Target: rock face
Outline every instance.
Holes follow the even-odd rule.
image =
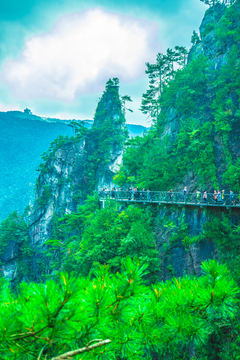
[[[203,261],[207,259],[218,258],[218,251],[215,244],[211,241],[195,242],[188,246],[184,246],[181,241],[171,243],[171,230],[163,224],[161,220],[163,219],[167,222],[173,222],[178,227],[180,227],[179,220],[184,214],[189,236],[192,237],[201,234],[204,224],[208,219],[209,212],[221,218],[221,214],[228,210],[206,210],[199,208],[188,206],[184,208],[172,207],[168,206],[160,209],[156,219],[157,225],[155,231],[157,238],[157,245],[161,260],[161,277],[163,281],[169,279],[173,276],[179,277],[185,274],[200,274],[200,266]],[[216,119],[214,118],[213,105],[213,101],[215,97],[214,85],[210,83],[205,94],[197,99],[196,104],[196,111],[193,117],[199,118],[199,127],[208,122],[212,125],[212,130],[210,135],[214,150],[213,166],[216,166],[218,184],[228,192],[229,190],[228,185],[223,182],[223,175],[226,171],[231,161],[226,162],[226,149],[233,164],[236,163],[240,156],[240,123],[239,119],[235,114],[235,110],[229,113],[228,119],[231,129],[226,137],[220,135],[215,126]],[[211,7],[207,10],[200,26],[200,40],[191,49],[188,56],[188,64],[203,55],[208,59],[209,67],[205,70],[209,72],[210,79],[220,72],[227,63],[229,55],[236,47],[240,50],[240,44],[230,36],[224,36],[222,42],[219,38],[220,29],[219,23],[228,10],[224,4],[217,3],[215,6]],[[179,114],[173,106],[166,111],[167,115],[165,123],[165,128],[162,134],[163,139],[166,135],[170,140],[169,153],[171,153],[171,148],[178,136],[181,125],[185,121],[184,114]],[[198,183],[198,179],[190,170],[176,191],[182,191],[184,186],[187,186],[189,192],[195,192]],[[229,102],[234,104],[235,109],[239,109],[239,99],[238,90],[233,88],[229,96]],[[240,210],[232,210],[231,215],[231,221],[234,223],[240,220]],[[235,29],[239,26],[240,20],[240,16],[231,19],[231,30]],[[237,1],[233,6],[235,12],[239,14],[240,10],[240,3]],[[213,184],[209,182],[206,187],[209,192],[213,192]]]
[[[171,242],[171,237],[172,233],[169,227],[164,226],[162,221],[175,223],[177,227],[180,227],[180,220],[184,216],[187,229],[187,234],[190,238],[201,234],[203,230],[203,226],[209,219],[209,215],[221,218],[223,212],[224,213],[229,215],[229,211],[225,208],[204,209],[199,207],[193,206],[180,207],[168,205],[160,207],[156,220],[157,224],[155,228],[157,247],[160,255],[161,265],[161,280],[169,280],[172,276],[179,277],[189,274],[200,275],[201,271],[200,264],[207,259],[214,259],[219,260],[219,256],[217,248],[213,241],[208,240],[204,241],[195,242],[187,246],[181,241]],[[232,208],[231,213],[231,221],[234,223],[238,223],[240,216],[240,210]]]
[[[33,259],[33,271],[34,273],[36,282],[40,272],[38,264],[43,261],[42,249],[46,240],[50,238],[51,234],[53,218],[55,213],[58,217],[76,211],[78,205],[84,201],[84,196],[82,190],[87,190],[90,181],[89,172],[94,170],[88,168],[92,163],[91,157],[100,148],[99,139],[106,130],[105,127],[110,126],[109,135],[110,139],[106,144],[106,153],[103,154],[102,160],[94,168],[96,181],[95,186],[96,191],[101,186],[110,188],[112,185],[112,178],[117,168],[117,164],[120,164],[122,155],[121,141],[114,140],[111,134],[124,138],[125,130],[124,118],[121,109],[121,105],[118,94],[118,87],[114,86],[109,86],[104,93],[101,100],[98,105],[93,125],[90,133],[80,139],[77,138],[72,141],[62,145],[59,149],[55,151],[47,162],[39,177],[36,195],[36,199],[31,220],[30,237],[31,241],[31,245],[35,252]]]
[[[49,238],[51,231],[51,224],[54,212],[57,212],[59,215],[69,213],[76,210],[77,203],[74,199],[74,188],[82,182],[83,172],[82,165],[85,141],[81,141],[77,143],[69,143],[65,145],[55,153],[53,158],[48,162],[46,172],[39,177],[39,183],[38,190],[36,194],[36,202],[31,220],[31,226],[30,235],[33,248],[38,244],[41,244]],[[48,190],[48,194],[46,195],[46,189]]]
[[[2,266],[2,270],[5,277],[11,280],[14,279],[16,271],[16,264],[15,260],[18,254],[19,247],[17,242],[12,240],[11,239],[8,243],[4,253],[1,260],[2,260],[3,265]]]
[[[202,232],[203,225],[207,220],[207,214],[205,210],[191,206],[186,206],[186,208],[179,208],[172,206],[168,206],[160,209],[157,219],[160,224],[156,226],[157,246],[160,254],[161,264],[161,280],[167,280],[174,276],[179,277],[185,274],[200,274],[200,266],[203,261],[207,259],[211,259],[217,256],[215,247],[212,242],[201,242],[190,245],[186,250],[186,248],[181,241],[171,243],[170,239],[171,237],[171,230],[162,224],[161,219],[170,221],[179,226],[179,220],[184,214],[186,224],[188,228],[188,233],[190,237],[198,235]]]
[[[219,41],[219,23],[228,10],[224,3],[217,3],[216,5],[209,8],[206,12],[200,26],[200,39],[190,50],[188,57],[188,64],[203,55],[209,60],[209,67],[205,70],[214,77],[214,71],[220,72],[223,66],[227,64],[229,53],[236,47],[240,48],[240,43],[229,36]],[[213,111],[213,101],[215,97],[215,92],[213,84],[209,84],[206,93],[196,101],[197,112],[192,116],[200,120],[200,126],[207,122],[213,124],[213,128],[211,133],[212,143],[214,147],[214,158],[213,165],[215,165],[217,170],[217,181],[220,187],[224,186],[227,191],[230,191],[223,182],[222,174],[227,170],[229,163],[226,163],[226,154],[225,147],[229,153],[229,157],[235,163],[240,156],[240,144],[239,140],[240,130],[240,122],[235,110],[228,114],[229,118],[228,122],[231,124],[231,130],[228,135],[227,146],[224,142],[224,136],[220,136],[214,125],[216,121]],[[167,112],[165,127],[162,137],[168,136],[173,143],[177,138],[181,124],[184,123],[184,115],[179,115],[173,105]],[[196,181],[193,174],[189,173],[184,180],[184,186],[186,185],[190,192],[195,191]],[[233,88],[229,97],[229,102],[233,103],[236,109],[239,109],[239,96],[237,90]],[[231,32],[239,26],[240,20],[239,16],[231,21]],[[240,13],[240,3],[236,2],[233,6],[235,12]],[[206,187],[208,191],[213,191],[213,184],[208,183]],[[182,184],[181,184],[178,190],[182,190]]]

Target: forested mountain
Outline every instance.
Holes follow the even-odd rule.
[[[68,126],[71,121],[45,118],[23,112],[15,111],[0,112],[1,142],[0,143],[0,166],[1,170],[0,185],[0,219],[4,219],[9,213],[15,210],[22,212],[29,203],[33,204],[34,200],[34,186],[37,175],[36,170],[41,160],[42,153],[46,152],[52,142],[59,136],[67,136],[71,137],[74,129]],[[146,128],[139,125],[128,125],[130,136],[141,136],[143,132]],[[92,126],[92,120],[85,120],[84,123],[87,128]]]
[[[156,64],[146,63],[146,74],[149,79],[149,87],[143,95],[141,109],[152,118],[152,127],[141,137],[128,140],[125,119],[125,105],[119,95],[119,82],[117,78],[108,81],[95,113],[93,126],[88,129],[80,123],[72,123],[76,135],[72,137],[58,137],[43,155],[36,184],[36,196],[34,205],[22,214],[12,213],[0,224],[1,286],[1,307],[4,311],[0,320],[1,352],[2,359],[65,359],[72,357],[77,359],[122,360],[128,359],[175,360],[236,360],[240,358],[239,298],[240,294],[240,199],[237,195],[240,190],[240,138],[239,104],[240,88],[240,1],[223,2],[204,0],[209,5],[200,27],[200,33],[193,32],[190,52],[180,46],[167,50],[166,54],[157,54]],[[182,191],[186,185],[188,192],[203,190],[208,194],[215,189],[233,190],[235,200],[225,207],[224,196],[212,206],[200,201],[193,203],[153,202],[148,198],[138,202],[131,192],[120,204],[114,196],[99,202],[98,189],[105,187],[109,189],[122,187],[158,190]]]

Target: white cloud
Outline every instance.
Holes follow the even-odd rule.
[[[51,31],[47,33],[32,37],[26,43],[25,49],[19,58],[15,60],[9,60],[4,64],[1,76],[4,83],[8,85],[15,97],[28,99],[32,98],[53,99],[70,102],[75,100],[78,95],[88,94],[102,90],[105,83],[109,77],[118,77],[121,82],[135,81],[144,74],[145,66],[145,61],[155,61],[156,53],[161,50],[158,40],[158,28],[156,23],[105,11],[99,8],[94,8],[80,12],[67,15],[60,18]]]
[[[2,103],[0,103],[0,112],[13,111],[13,110],[17,111],[21,110],[20,109],[19,105],[6,105]]]

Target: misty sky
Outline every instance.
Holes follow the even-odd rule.
[[[106,81],[111,77],[118,77],[120,81],[120,95],[130,95],[134,101],[130,106],[135,112],[127,114],[127,123],[149,125],[145,115],[138,110],[140,106],[142,93],[146,91],[148,85],[145,73],[145,62],[154,62],[158,52],[165,52],[167,48],[177,45],[190,47],[190,41],[193,30],[198,30],[204,11],[208,8],[199,0],[150,0],[146,1],[132,0],[113,1],[109,0],[91,0],[87,1],[67,0],[0,0],[0,111],[17,110],[22,110],[28,106],[35,115],[68,119],[92,119],[98,101],[105,87]]]

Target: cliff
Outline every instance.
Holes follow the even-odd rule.
[[[97,107],[92,128],[87,130],[83,127],[76,126],[76,131],[77,135],[69,141],[69,139],[64,139],[55,145],[47,161],[43,165],[37,183],[36,199],[30,224],[30,233],[31,245],[35,253],[33,260],[33,270],[36,281],[41,272],[48,273],[47,264],[43,265],[45,256],[43,254],[44,244],[51,236],[53,225],[54,217],[59,217],[76,212],[78,205],[83,203],[87,196],[102,186],[112,188],[112,179],[117,167],[121,160],[122,154],[122,146],[127,134],[124,118],[118,93],[118,87],[110,85],[108,85]]]
[[[185,185],[190,193],[195,193],[197,189],[212,192],[216,189],[224,189],[227,194],[231,188],[236,195],[240,190],[240,123],[239,119],[240,73],[239,63],[240,55],[239,30],[240,26],[240,4],[237,0],[232,6],[227,7],[222,3],[218,3],[207,10],[200,26],[200,36],[196,37],[189,52],[187,64],[168,77],[160,99],[161,112],[148,132],[143,138],[128,142],[127,150],[123,156],[123,165],[116,178],[120,186],[131,181],[133,186],[159,191],[167,191],[172,188],[175,192],[182,191]],[[172,207],[156,209],[155,226],[156,239],[161,259],[161,278],[165,280],[174,275],[181,276],[185,273],[190,274],[199,274],[201,262],[206,259],[213,258],[223,261],[223,252],[228,247],[232,236],[236,241],[240,215],[238,210],[226,213],[221,208],[217,211],[205,210],[187,206],[182,208]],[[223,233],[212,236],[204,230],[214,220]],[[222,227],[226,216],[230,221]],[[150,81],[150,88],[157,85]],[[236,235],[228,235],[234,230]],[[221,244],[225,244],[224,250]]]

